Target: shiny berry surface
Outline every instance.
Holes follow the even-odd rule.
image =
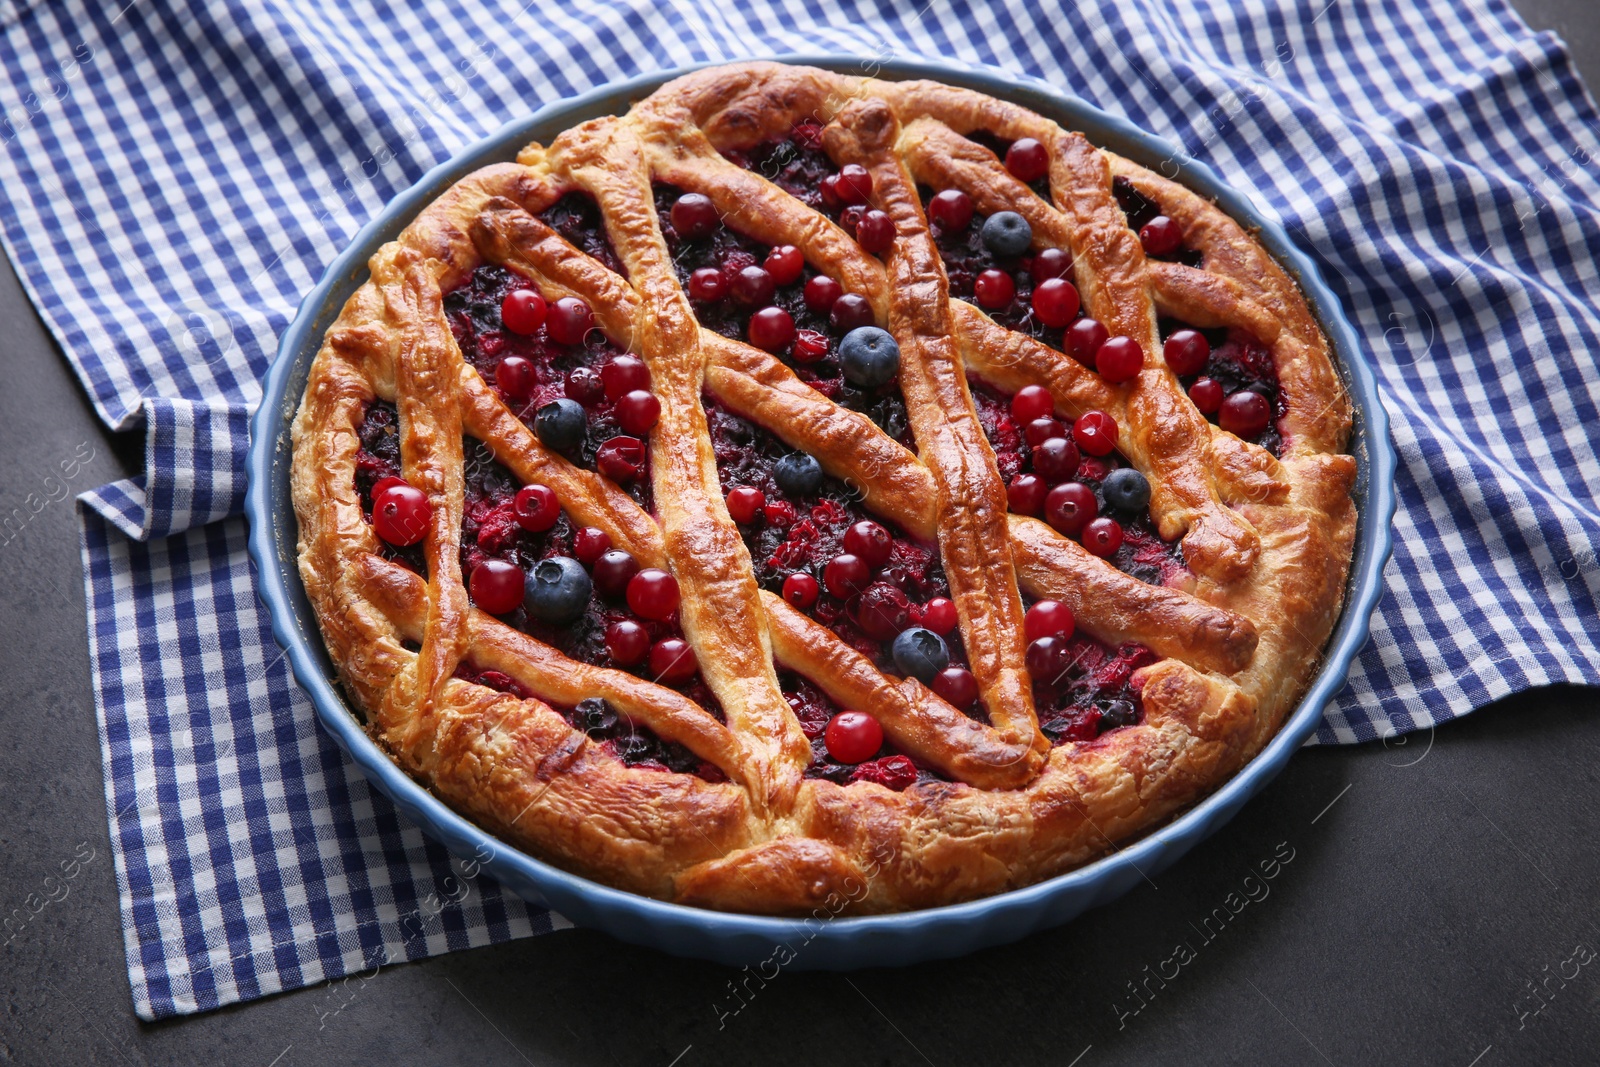
[[[381,494],[373,496],[372,525],[378,536],[390,544],[403,547],[418,543],[425,535],[432,516],[431,503],[423,492],[404,482],[389,485]]]
[[[844,533],[843,546],[847,552],[860,558],[871,568],[881,567],[889,560],[893,547],[893,537],[885,527],[867,519],[851,525]]]
[[[674,685],[690,680],[699,672],[697,658],[691,646],[684,640],[677,638],[666,638],[657,642],[651,647],[649,655],[649,670],[652,677],[665,684]]]
[[[1031,273],[1035,279],[1040,281],[1050,279],[1067,278],[1072,268],[1072,257],[1066,250],[1058,248],[1041,249],[1034,257]]]
[[[803,272],[805,264],[804,255],[795,245],[780,245],[771,249],[766,258],[763,265],[778,286],[787,286],[799,280]]]
[[[551,556],[537,562],[525,578],[524,608],[531,617],[542,622],[553,624],[571,623],[584,615],[591,598],[593,586],[589,575],[577,560],[563,556]]]
[[[736,301],[749,306],[764,306],[771,303],[776,290],[776,284],[772,274],[762,267],[753,265],[742,268],[733,278],[731,284],[731,293]]]
[[[561,297],[550,310],[547,321],[547,332],[552,339],[564,345],[577,345],[583,342],[587,334],[594,326],[593,314],[588,304],[576,297]]]
[[[1071,610],[1063,603],[1052,600],[1041,600],[1028,609],[1025,616],[1025,636],[1030,642],[1049,635],[1066,639],[1073,635],[1075,627],[1075,619]]]
[[[929,218],[947,233],[957,233],[968,228],[974,215],[974,206],[970,197],[965,192],[955,189],[948,189],[935,194],[930,200],[928,207]]]
[[[730,515],[737,524],[748,524],[754,522],[761,513],[765,503],[765,494],[759,489],[747,486],[733,488],[727,495],[726,502]]]
[[[1131,380],[1143,369],[1144,353],[1138,342],[1131,337],[1119,336],[1106,339],[1096,352],[1095,365],[1101,376],[1108,382],[1119,383]]]
[[[863,712],[845,711],[836,715],[829,721],[824,734],[827,751],[832,758],[842,763],[856,764],[871,759],[883,745],[883,731],[877,720]]]
[[[661,409],[658,399],[650,392],[643,390],[634,390],[623,395],[616,403],[613,414],[623,429],[632,435],[640,437],[646,436],[658,421]]]
[[[1077,536],[1098,514],[1098,504],[1093,492],[1088,486],[1078,482],[1069,482],[1057,486],[1050,490],[1045,502],[1045,516],[1052,527],[1068,536]]]
[[[811,329],[798,329],[791,350],[791,356],[797,362],[804,364],[816,363],[827,357],[831,344],[827,335]]]
[[[1196,374],[1204,369],[1210,354],[1210,346],[1204,335],[1194,330],[1182,329],[1174,332],[1164,341],[1163,356],[1168,367],[1175,375],[1184,376]]]
[[[795,573],[787,576],[783,583],[781,597],[792,606],[802,610],[807,610],[815,604],[820,594],[820,586],[816,579],[809,574]]]
[[[640,570],[639,565],[629,552],[619,549],[611,549],[601,554],[592,567],[592,576],[596,590],[603,596],[613,599],[623,595],[631,580]]]
[[[604,389],[601,375],[593,367],[581,366],[569,371],[564,380],[564,390],[566,397],[586,406],[591,406],[604,399]]]
[[[856,238],[862,249],[871,254],[880,256],[888,252],[893,245],[896,233],[892,219],[888,214],[880,210],[872,210],[865,213],[856,227]]]
[[[469,590],[473,603],[481,610],[493,615],[501,615],[511,613],[523,602],[525,575],[521,568],[511,563],[489,558],[472,570],[469,582]]]
[[[922,625],[941,636],[949,634],[958,624],[958,613],[954,601],[944,597],[936,597],[929,600],[922,608]]]
[[[1046,440],[1032,450],[1034,471],[1049,482],[1058,483],[1071,478],[1077,473],[1081,459],[1078,447],[1071,438],[1055,437]]]
[[[1188,394],[1191,400],[1202,414],[1209,415],[1217,413],[1223,403],[1224,393],[1222,386],[1212,378],[1200,378],[1189,387]]]
[[[870,303],[862,295],[846,293],[840,296],[833,304],[829,313],[831,326],[835,333],[842,335],[860,327],[874,325],[874,314]]]
[[[718,302],[727,295],[727,283],[721,271],[713,267],[696,269],[691,273],[688,284],[688,292],[692,300],[706,304]]]
[[[1033,138],[1021,138],[1011,144],[1006,153],[1004,163],[1007,170],[1020,181],[1030,183],[1046,176],[1049,168],[1049,157],[1045,144]]]
[[[917,679],[925,684],[930,683],[935,676],[949,665],[949,647],[941,636],[926,627],[913,627],[902,632],[894,640],[891,651],[896,668],[903,674]]]
[[[1050,393],[1045,387],[1038,385],[1028,385],[1017,391],[1012,398],[1010,407],[1013,417],[1018,423],[1026,424],[1038,419],[1052,416],[1054,411],[1054,402]]]
[[[847,599],[865,587],[870,579],[871,569],[866,561],[850,553],[844,553],[834,557],[825,565],[823,575],[823,584],[831,595],[841,600]]]
[[[1271,415],[1270,404],[1265,396],[1250,390],[1242,390],[1227,397],[1222,403],[1218,411],[1218,422],[1223,429],[1243,438],[1255,437],[1268,427]]]
[[[819,274],[814,276],[806,282],[803,292],[804,299],[808,308],[821,314],[829,313],[836,302],[844,293],[842,285],[831,277]]]
[[[534,429],[540,443],[554,451],[567,453],[582,443],[587,429],[587,416],[583,405],[571,398],[563,397],[540,406],[535,414]]]
[[[561,510],[557,496],[548,486],[536,483],[523,486],[516,493],[513,499],[513,514],[519,526],[530,532],[541,532],[551,529],[560,518]]]
[[[613,662],[621,666],[630,666],[643,661],[650,649],[650,637],[647,629],[635,620],[624,619],[612,623],[606,630],[605,641],[607,652]]]
[[[1035,289],[1032,299],[1032,306],[1035,318],[1046,326],[1059,328],[1064,327],[1077,315],[1080,305],[1079,293],[1071,282],[1060,278],[1052,278],[1040,282]]]
[[[601,373],[605,398],[615,403],[628,393],[637,390],[649,390],[651,382],[649,370],[644,361],[633,355],[618,355],[602,366]]]
[[[507,398],[515,400],[525,400],[532,394],[535,384],[535,373],[533,364],[525,358],[513,355],[501,359],[496,366],[494,374],[495,384]]]
[[[619,484],[629,484],[643,476],[645,468],[646,448],[642,441],[631,436],[619,435],[608,440],[600,445],[596,452],[595,463],[598,471]]]
[[[794,341],[796,334],[795,324],[789,312],[780,307],[773,306],[760,309],[751,316],[748,328],[750,344],[769,352],[781,352]]]
[[[1171,255],[1181,248],[1183,240],[1183,230],[1176,220],[1164,215],[1158,215],[1144,224],[1139,231],[1140,239],[1146,253],[1151,256],[1162,257]]]
[[[974,281],[974,295],[980,306],[992,310],[1002,309],[1010,305],[1015,296],[1016,288],[1014,280],[1008,273],[997,269],[989,269],[980,273]]]
[[[669,619],[678,608],[680,601],[679,587],[675,578],[666,571],[656,568],[649,568],[640,571],[629,580],[626,591],[626,598],[629,608],[636,614],[649,620],[662,621]]]
[[[976,703],[979,693],[977,681],[971,672],[965,668],[951,665],[935,675],[930,687],[936,694],[958,710],[964,710]]]
[[[1045,636],[1033,641],[1028,645],[1025,655],[1025,664],[1035,684],[1054,686],[1067,675],[1072,665],[1072,652],[1068,640],[1055,636]]]
[[[1024,426],[1024,438],[1030,446],[1037,446],[1050,439],[1063,436],[1068,432],[1061,421],[1051,417],[1035,419]]]
[[[1069,353],[1081,363],[1092,366],[1099,349],[1109,337],[1108,329],[1099,321],[1089,318],[1080,318],[1067,328],[1066,337]]]
[[[866,635],[880,642],[891,640],[910,624],[911,603],[905,593],[893,585],[879,581],[867,586],[852,605],[851,616]]]
[[[1141,513],[1148,507],[1151,490],[1147,478],[1139,471],[1130,467],[1114,469],[1102,480],[1102,491],[1109,507],[1128,513]]]
[[[836,181],[836,188],[841,201],[847,204],[862,204],[867,202],[872,195],[873,183],[871,175],[864,166],[857,164],[848,164],[840,169]]]
[[[671,208],[670,218],[673,227],[684,239],[695,240],[709,236],[717,227],[720,221],[716,207],[709,197],[699,193],[690,193],[681,195]]]
[[[586,526],[578,529],[573,536],[573,555],[586,566],[592,566],[601,556],[612,548],[612,542],[608,533],[599,527]]]
[[[1033,474],[1018,474],[1012,478],[1007,487],[1008,504],[1011,511],[1021,515],[1036,516],[1041,514],[1049,488],[1048,483],[1042,478]]]
[[[533,335],[546,321],[548,307],[543,297],[536,291],[529,289],[519,289],[507,294],[502,303],[501,314],[505,328],[520,335]]]
[[[1114,418],[1104,411],[1092,410],[1079,416],[1073,423],[1072,435],[1082,451],[1086,454],[1098,457],[1108,456],[1116,448],[1120,429]]]
[[[1123,543],[1124,533],[1120,523],[1110,517],[1100,516],[1089,522],[1082,532],[1081,541],[1084,547],[1094,555],[1104,558],[1114,555]]]

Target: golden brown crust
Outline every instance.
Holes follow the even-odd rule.
[[[1355,529],[1349,406],[1323,336],[1293,282],[1243,229],[1207,201],[1013,104],[931,82],[885,83],[768,62],[708,69],[670,83],[622,117],[597,119],[456,183],[370,261],[371,279],[350,298],[315,359],[292,433],[302,578],[343,683],[374,736],[407,771],[496,834],[562,866],[629,890],[706,907],[791,914],[889,911],[948,903],[1031,883],[1092,859],[1214,790],[1270,738],[1309,681],[1341,605]],[[703,390],[862,488],[864,506],[938,546],[993,727],[969,719],[914,680],[890,678],[826,629],[756,586],[747,552],[725,509],[700,397]],[[488,443],[517,478],[549,484],[574,520],[601,528],[644,564],[671,568],[683,591],[682,625],[727,723],[674,690],[568,658],[469,606],[459,567],[463,432]],[[917,454],[814,391],[773,356],[699,328],[675,277],[654,212],[652,179],[709,195],[732,225],[762,241],[798,245],[812,266],[866,297],[902,348],[901,381]],[[646,360],[663,413],[652,435],[653,516],[606,479],[547,451],[462,358],[444,321],[440,298],[486,261],[512,267],[553,296],[581,296],[609,339]],[[1184,588],[1144,585],[1035,520],[1007,515],[1005,491],[968,390],[969,375],[1007,390],[1043,383],[1063,416],[1106,409],[1123,425],[1122,450],[1153,481],[1152,509],[1164,536],[1181,538],[1193,576]],[[982,209],[1023,212],[1041,242],[1070,248],[1086,307],[1146,349],[1147,367],[1133,383],[1110,385],[1072,359],[952,299],[915,190],[916,181],[967,190]],[[1140,724],[1051,748],[1037,728],[1023,656],[1021,591],[1066,601],[1085,631],[1107,642],[1139,641],[1163,658],[1133,675],[1145,712]],[[1272,350],[1285,404],[1282,459],[1206,423],[1159,358],[1157,310],[1203,325],[1247,328]],[[799,119],[817,119],[834,162],[865,164],[897,237],[883,262],[867,254],[835,224],[720,154],[787,133]],[[840,704],[872,711],[896,746],[946,776],[903,790],[802,778],[810,750],[777,685],[777,666],[806,675]],[[375,397],[398,403],[405,474],[434,504],[425,548],[428,580],[384,560],[355,490],[356,429]],[[594,695],[725,772],[728,782],[623,765],[573,729],[555,709]],[[1110,193],[1113,174],[1158,199],[1204,256],[1204,269],[1147,261]],[[581,254],[536,216],[573,188],[596,198],[623,275]],[[1051,152],[1051,201],[1038,198],[968,133],[1038,137]],[[523,700],[452,677],[464,660],[509,676],[536,697]]]

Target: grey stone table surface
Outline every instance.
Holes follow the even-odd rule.
[[[1462,1067],[1596,1062],[1600,1039],[1599,791],[1596,787],[1597,690],[1565,687],[1525,693],[1402,743],[1307,750],[1228,826],[1154,881],[1064,927],[957,961],[849,974],[782,973],[730,1015],[729,970],[624,945],[579,929],[384,969],[365,983],[311,988],[186,1019],[143,1025],[132,1014],[101,781],[74,505],[58,498],[0,546],[0,706],[0,913],[10,914],[65,860],[80,864],[67,890],[0,948],[0,1062],[27,1064],[235,1064],[264,1067],[318,1064],[891,1064],[1034,1063],[1091,1067],[1124,1063],[1441,1064]],[[85,457],[64,485],[72,494],[138,470],[142,440],[105,433],[7,267],[0,284],[0,512],[36,493],[60,497],[61,461]],[[1516,0],[1529,22],[1566,36],[1592,86],[1600,83],[1600,14],[1592,0]]]

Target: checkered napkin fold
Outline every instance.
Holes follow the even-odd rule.
[[[191,0],[123,6],[0,0],[0,237],[28,292],[109,426],[147,428],[145,475],[81,497],[88,627],[134,1007],[145,1018],[193,1012],[405,959],[547,930],[558,919],[505,895],[467,860],[451,860],[350,769],[290,677],[253,590],[241,513],[247,418],[269,359],[299,300],[367,218],[436,163],[532,108],[635,73],[699,61],[803,51],[934,57],[1001,68],[1080,96],[1166,138],[1246,192],[1322,265],[1377,369],[1401,459],[1395,555],[1369,644],[1318,733],[1319,742],[1350,742],[1433,725],[1528,685],[1600,681],[1596,427],[1600,352],[1600,145],[1596,109],[1558,39],[1532,34],[1503,0],[1233,4],[1228,0],[1086,0],[1065,10],[1013,0],[922,5],[848,0],[817,6],[592,0],[527,8],[523,0],[427,4],[381,19],[306,0]]]

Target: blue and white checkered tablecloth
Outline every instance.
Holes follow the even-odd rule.
[[[247,417],[279,334],[323,269],[366,219],[433,165],[535,106],[632,74],[693,61],[822,50],[955,59],[1045,80],[1172,140],[1247,192],[1323,265],[1378,369],[1401,458],[1396,550],[1371,641],[1317,737],[1345,743],[1438,723],[1521,688],[1561,681],[1600,683],[1598,412],[1600,332],[1600,127],[1595,106],[1556,37],[1531,33],[1503,0],[1090,0],[1060,7],[1025,2],[608,0],[331,4],[294,0],[55,3],[0,0],[0,232],[24,284],[109,426],[147,428],[146,474],[81,497],[89,627],[112,833],[135,1007],[146,1018],[193,1012],[403,959],[545,931],[560,920],[514,899],[427,840],[346,764],[290,678],[253,591],[241,509]]]

